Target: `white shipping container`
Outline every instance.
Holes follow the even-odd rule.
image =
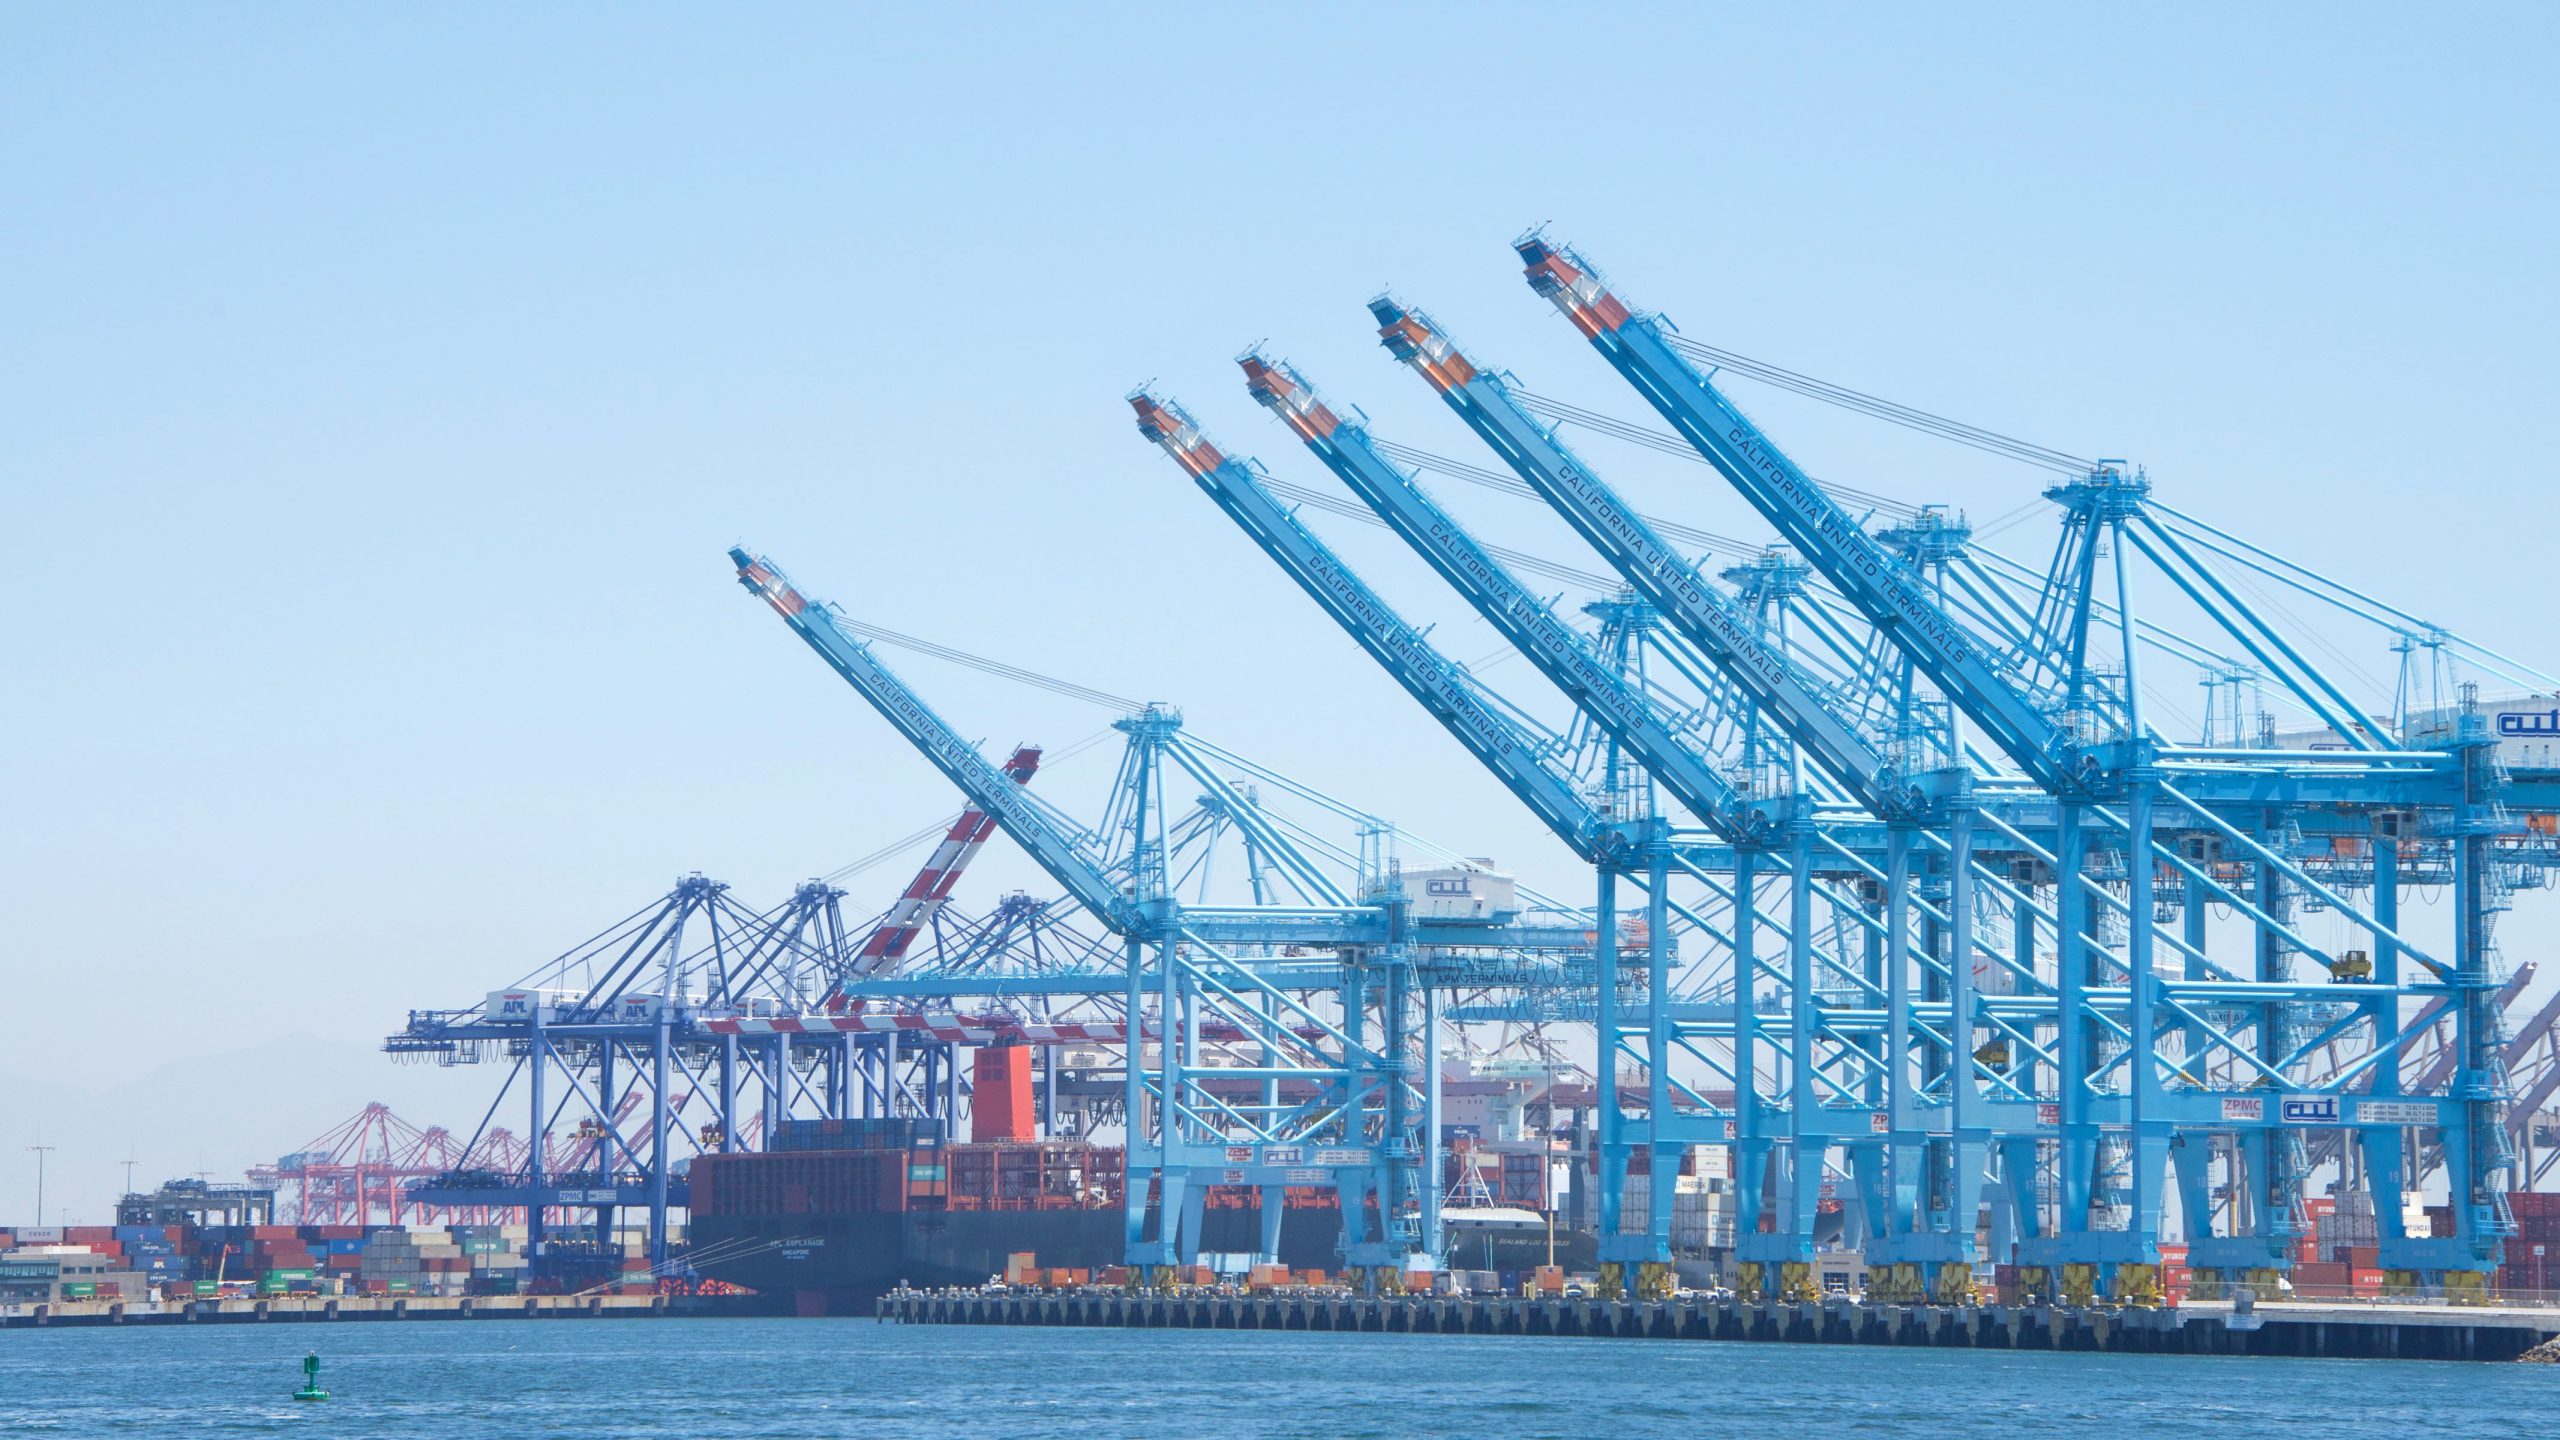
[[[528,987],[489,992],[484,1001],[483,1015],[490,1020],[530,1022],[538,1011],[545,1023],[565,1018],[582,995],[580,991],[556,988]]]
[[[671,1002],[656,995],[626,995],[616,1003],[613,1016],[619,1023],[634,1024],[653,1022],[661,1012],[671,1006],[678,1010],[696,1010],[707,1004],[707,997],[699,995],[679,995]]]

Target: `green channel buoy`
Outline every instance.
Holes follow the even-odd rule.
[[[303,1366],[305,1378],[305,1386],[292,1393],[296,1401],[310,1402],[324,1401],[330,1398],[328,1391],[318,1386],[317,1377],[320,1361],[316,1353],[306,1356]]]

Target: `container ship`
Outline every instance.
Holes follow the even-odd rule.
[[[774,1128],[765,1151],[703,1154],[689,1168],[691,1264],[700,1275],[757,1291],[803,1314],[867,1314],[880,1295],[897,1286],[978,1285],[1007,1272],[1009,1256],[1029,1252],[1042,1269],[1097,1274],[1123,1261],[1127,1169],[1124,1149],[1077,1140],[1035,1138],[1027,1070],[1020,1050],[981,1050],[969,1143],[945,1142],[937,1122],[903,1118],[797,1119]],[[1492,1270],[1526,1270],[1550,1261],[1587,1268],[1596,1247],[1590,1234],[1548,1227],[1542,1214],[1515,1203],[1443,1210],[1454,1263]],[[1277,1259],[1293,1270],[1337,1269],[1342,1225],[1336,1191],[1316,1186],[1286,1188]],[[1264,1222],[1258,1187],[1213,1185],[1206,1191],[1199,1251],[1224,1256],[1258,1251]],[[1143,1236],[1157,1236],[1160,1214],[1150,1199]],[[1372,1201],[1370,1233],[1381,1228]]]
[[[939,1144],[934,1136],[896,1134],[916,1121],[800,1122],[873,1132],[794,1139],[768,1152],[703,1155],[691,1165],[691,1263],[699,1274],[786,1301],[800,1315],[868,1313],[880,1295],[897,1286],[978,1285],[1007,1272],[1009,1256],[1029,1252],[1043,1269],[1097,1274],[1124,1258],[1125,1151],[1075,1140]],[[1527,1270],[1550,1260],[1587,1269],[1595,1247],[1588,1233],[1550,1230],[1538,1212],[1514,1206],[1444,1211],[1454,1263],[1495,1271]],[[1297,1271],[1337,1268],[1341,1218],[1336,1194],[1325,1186],[1286,1188],[1277,1262]],[[1262,1228],[1260,1191],[1248,1186],[1209,1187],[1198,1249],[1211,1254],[1245,1254],[1258,1250]],[[1155,1237],[1160,1213],[1150,1206],[1144,1235]]]

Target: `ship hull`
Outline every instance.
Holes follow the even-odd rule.
[[[866,1314],[892,1288],[978,1286],[1008,1273],[1011,1256],[1029,1254],[1032,1266],[1100,1275],[1127,1255],[1121,1151],[1075,1142],[941,1144],[921,1141],[897,1128],[914,1122],[836,1122],[826,1124],[870,1130],[806,1137],[821,1142],[856,1141],[846,1148],[790,1148],[697,1157],[690,1176],[690,1265],[707,1278],[747,1288],[801,1314]],[[1554,1259],[1572,1269],[1588,1264],[1591,1240],[1567,1230],[1550,1237],[1538,1226],[1469,1227],[1452,1226],[1451,1266],[1518,1273]],[[1277,1262],[1293,1271],[1335,1271],[1341,1264],[1342,1214],[1329,1189],[1289,1187],[1278,1235]],[[1251,1187],[1227,1184],[1200,1192],[1199,1235],[1183,1247],[1189,1253],[1242,1257],[1262,1250],[1262,1194]],[[1159,1215],[1148,1212],[1140,1239],[1157,1237]]]
[[[801,1315],[869,1315],[882,1295],[901,1285],[918,1288],[980,1285],[1004,1274],[1010,1255],[1029,1252],[1040,1267],[1099,1271],[1123,1259],[1123,1215],[1117,1210],[1091,1210],[699,1217],[691,1225],[698,1270],[712,1278],[754,1290]],[[1450,1267],[1516,1275],[1553,1261],[1575,1271],[1594,1264],[1594,1241],[1588,1234],[1561,1229],[1552,1239],[1539,1232],[1460,1232],[1451,1237]],[[1285,1211],[1279,1259],[1294,1271],[1338,1267],[1339,1213],[1325,1208]],[[1260,1213],[1249,1209],[1205,1213],[1201,1250],[1213,1253],[1249,1253],[1259,1246]]]
[[[1004,1274],[1011,1255],[1029,1252],[1040,1267],[1097,1271],[1120,1264],[1125,1253],[1124,1216],[1118,1209],[698,1216],[689,1227],[697,1271],[711,1278],[789,1300],[801,1314],[869,1314],[880,1296],[901,1285],[918,1288],[980,1285]],[[1284,1211],[1279,1262],[1298,1270],[1336,1265],[1339,1216],[1335,1210],[1307,1209]],[[1260,1246],[1260,1212],[1229,1209],[1204,1213],[1200,1250],[1213,1253],[1250,1253]]]

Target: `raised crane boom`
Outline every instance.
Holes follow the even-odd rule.
[[[729,552],[743,587],[765,600],[792,629],[959,788],[977,808],[995,821],[1089,912],[1123,934],[1141,926],[1137,909],[1060,827],[1028,800],[1019,784],[958,733],[876,656],[871,648],[839,628],[829,610],[804,598],[772,561],[733,547]]]
[[[947,901],[952,890],[996,825],[992,818],[974,804],[965,809],[858,952],[850,969],[854,976],[867,978],[896,968],[919,933]],[[1018,746],[1002,770],[1016,785],[1027,785],[1037,770],[1043,752],[1035,745]]]
[[[1684,635],[1732,678],[1805,754],[1880,817],[1891,819],[1926,813],[1934,797],[1848,725],[1743,612],[1638,512],[1519,404],[1498,375],[1472,362],[1426,315],[1383,295],[1369,304],[1385,348],[1428,382],[1477,435],[1554,508]]]
[[[1520,723],[1502,713],[1469,674],[1442,654],[1264,489],[1246,463],[1221,453],[1179,406],[1142,389],[1129,396],[1141,434],[1158,445],[1335,620],[1574,851],[1589,858],[1610,847],[1613,827]]]
[[[1533,234],[1515,243],[1532,289],[1555,304],[1604,357],[1822,573],[1897,642],[1999,747],[2041,784],[2058,793],[2084,791],[2102,780],[2100,759],[2081,751],[2067,731],[2003,676],[1963,626],[1927,595],[1899,558],[1883,547],[1664,339],[1656,319],[1630,311],[1577,254]]]
[[[1652,702],[1436,504],[1418,485],[1374,449],[1365,426],[1341,419],[1291,368],[1256,351],[1240,360],[1253,397],[1275,413],[1300,440],[1558,687],[1633,754],[1640,764],[1723,838],[1745,842],[1770,839],[1775,824],[1665,722]]]

